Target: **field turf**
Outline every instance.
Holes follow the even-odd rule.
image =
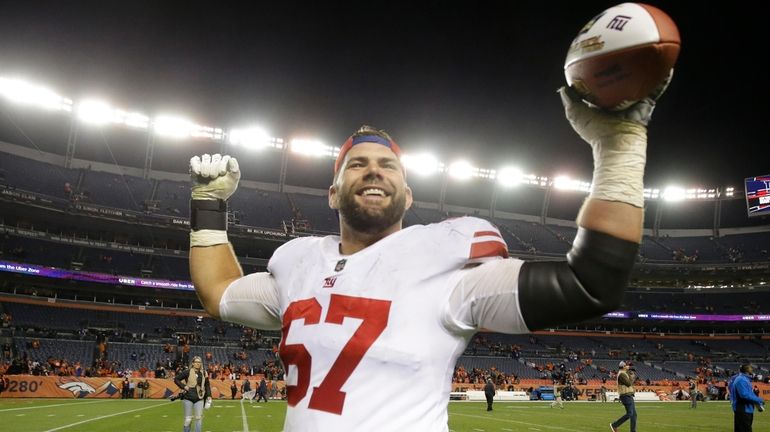
[[[45,431],[97,431],[141,432],[181,431],[182,403],[162,400],[62,399],[0,399],[0,430],[12,432]],[[487,412],[485,402],[452,402],[449,406],[449,429],[456,432],[528,431],[579,432],[609,431],[609,423],[624,412],[620,403],[567,402],[564,409],[551,408],[547,402],[496,402],[492,412]],[[732,412],[727,402],[709,402],[700,404],[694,411],[687,403],[672,402],[666,403],[637,403],[639,417],[638,430],[643,431],[702,432],[732,432]],[[221,432],[281,432],[286,408],[285,402],[253,403],[220,399],[210,410],[204,412],[203,431]],[[766,413],[755,413],[754,430],[770,430],[770,419]],[[630,429],[627,422],[619,430],[625,432]]]

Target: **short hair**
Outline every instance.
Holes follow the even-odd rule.
[[[749,363],[745,363],[740,366],[740,372],[743,373],[748,373],[749,368],[750,369],[753,369],[752,365]]]
[[[374,127],[369,125],[363,125],[351,136],[354,138],[360,136],[371,135],[375,135],[385,139],[389,141],[393,141],[392,137],[385,131]]]

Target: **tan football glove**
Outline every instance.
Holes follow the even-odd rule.
[[[212,155],[205,154],[200,157],[196,156],[190,159],[190,171],[192,184],[191,191],[191,197],[193,201],[215,201],[220,200],[225,201],[236,191],[241,174],[237,160],[227,155],[223,156],[216,154]],[[192,228],[190,235],[190,247],[204,247],[228,243],[227,231],[218,229],[198,229]]]
[[[609,111],[590,106],[571,88],[561,87],[559,91],[567,118],[575,131],[592,146],[594,163],[591,197],[604,200],[624,202],[637,207],[643,208],[643,179],[646,160],[647,134],[647,126],[651,118],[657,99],[664,93],[671,81],[673,74],[673,68],[669,75],[650,96],[621,111]]]
[[[219,199],[226,200],[234,193],[237,188],[241,174],[237,160],[227,155],[223,156],[219,154],[210,155],[204,154],[205,155],[192,157],[190,160],[190,171],[192,182],[192,199],[197,200],[212,200]]]

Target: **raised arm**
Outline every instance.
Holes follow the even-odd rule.
[[[522,266],[519,282],[520,303],[525,322],[530,329],[535,329],[592,318],[620,307],[641,240],[643,215],[643,179],[646,160],[647,126],[656,102],[651,98],[644,99],[624,111],[612,112],[590,107],[568,88],[561,88],[560,93],[567,118],[575,131],[591,146],[594,162],[592,189],[577,218],[578,232],[565,263],[526,263]],[[564,311],[557,315],[538,313],[549,308]],[[660,88],[657,97],[665,90],[666,83]]]
[[[190,274],[198,296],[207,313],[216,318],[220,317],[219,306],[223,293],[232,282],[243,276],[242,271],[227,237],[227,206],[226,201],[236,190],[240,176],[238,162],[229,156],[221,156],[216,154],[212,156],[207,155],[193,157],[190,162],[190,171],[192,179],[191,198]]]

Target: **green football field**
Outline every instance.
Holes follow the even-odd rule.
[[[0,399],[0,430],[12,432],[41,431],[172,431],[181,431],[182,413],[181,403],[161,400],[124,400]],[[539,431],[578,432],[609,431],[609,423],[624,412],[620,403],[603,403],[585,402],[565,403],[565,409],[552,409],[547,402],[497,402],[493,412],[487,412],[485,403],[469,402],[454,402],[449,404],[449,426],[451,431]],[[732,413],[727,402],[711,402],[699,405],[696,410],[691,410],[688,403],[669,403],[637,403],[639,417],[638,430],[646,432],[654,431],[699,432],[732,432]],[[204,413],[203,431],[258,432],[281,431],[286,408],[285,402],[253,403],[234,401],[215,401],[213,407]],[[755,415],[754,431],[770,430],[770,418],[762,412]],[[619,429],[624,432],[629,430],[627,423]]]

